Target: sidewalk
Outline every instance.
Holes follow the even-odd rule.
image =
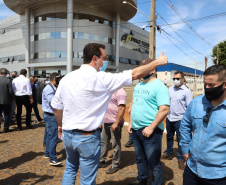
[[[49,160],[44,158],[43,137],[45,125],[44,123],[40,124],[33,124],[34,129],[28,130],[16,131],[17,125],[13,125],[9,128],[14,131],[7,133],[0,133],[0,184],[3,185],[20,185],[18,184],[27,185],[35,184],[46,185],[60,185],[63,175],[66,163],[65,159],[66,156],[62,141],[57,146],[57,157],[62,162],[62,166],[58,167],[53,167],[49,165]],[[107,159],[108,167],[103,169],[99,169],[96,180],[97,185],[125,185],[136,180],[137,172],[135,161],[135,157],[134,148],[125,148],[124,145],[128,140],[127,126],[124,125],[122,135],[122,154],[121,169],[113,175],[106,175],[106,170],[110,167],[111,161],[109,157]],[[178,169],[176,156],[170,161],[166,160],[162,161],[162,165],[164,173],[164,184],[173,185],[182,185],[182,171]],[[165,150],[166,146],[166,134],[163,134],[162,150]],[[174,143],[174,156],[176,155],[177,147],[177,142]],[[80,178],[78,173],[77,178],[76,185],[80,185]],[[35,116],[33,115],[31,120],[36,120]],[[110,150],[108,156],[112,154],[113,150]],[[38,110],[42,110],[40,106]],[[21,126],[25,127],[25,123]],[[151,179],[148,183],[151,184]]]

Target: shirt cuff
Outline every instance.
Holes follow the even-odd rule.
[[[127,71],[123,71],[123,75],[124,74],[126,79],[125,82],[124,86],[130,87],[131,85],[132,87],[132,70],[125,70]]]
[[[188,154],[189,152],[189,147],[181,147],[183,155],[184,154]]]

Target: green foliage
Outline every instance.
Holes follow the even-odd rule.
[[[217,46],[219,46],[219,56],[218,54],[219,60],[219,64],[225,65],[226,67],[226,40],[221,42],[215,46],[214,47],[212,51],[212,55],[211,56],[214,63],[215,64],[217,64]]]

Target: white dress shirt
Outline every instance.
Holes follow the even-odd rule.
[[[124,86],[132,86],[132,71],[130,70],[122,72],[123,73],[114,74],[102,72],[97,72],[96,69],[88,65],[82,65],[79,69],[72,72],[66,75],[60,82],[59,86],[53,99],[51,104],[54,109],[63,110],[63,115],[62,126],[63,130],[67,130],[78,129],[85,131],[91,131],[96,129],[102,125],[103,119],[108,106],[110,100],[113,93]]]
[[[15,78],[12,82],[12,84],[15,95],[16,96],[32,95],[32,91],[31,86],[29,79],[24,76],[25,75],[20,75],[19,77]]]

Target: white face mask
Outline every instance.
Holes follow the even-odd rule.
[[[9,78],[11,76],[8,74],[7,73],[6,78]]]
[[[180,86],[181,85],[180,80],[175,80],[173,81],[175,85],[176,86]]]

